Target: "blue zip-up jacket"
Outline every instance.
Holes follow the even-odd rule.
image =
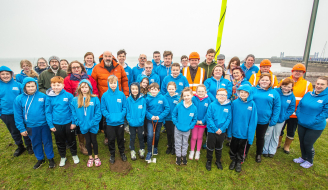
[[[222,133],[225,133],[229,126],[230,126],[232,115],[231,105],[231,101],[228,99],[222,104],[218,101],[213,101],[215,102],[211,103],[207,111],[207,129],[209,133],[215,133],[220,129]]]
[[[48,125],[51,128],[49,129],[54,128],[54,124],[60,125],[64,125],[70,123],[75,124],[75,121],[73,115],[72,117],[72,113],[71,106],[70,105],[73,99],[74,98],[72,94],[67,92],[64,89],[57,95],[51,88],[46,91],[47,96],[46,105],[45,104],[46,110],[46,117]]]
[[[18,74],[16,76],[16,81],[22,84],[24,79],[27,77],[28,77],[23,71],[25,70],[23,70]],[[39,79],[36,77],[33,78],[37,81]]]
[[[156,71],[157,67],[163,63],[162,59],[161,61],[160,59],[160,63],[158,66],[157,63],[153,60],[155,59],[152,59],[153,67],[153,71]]]
[[[96,64],[95,62],[91,68],[87,68],[85,63],[84,62],[84,66],[86,70],[88,75],[91,76],[93,69],[96,65]]]
[[[145,71],[142,72],[142,73],[138,75],[137,80],[136,82],[140,84],[141,80],[146,77],[149,79],[149,85],[155,82],[160,86],[161,85],[159,76],[153,71],[149,76],[145,75]]]
[[[253,100],[253,94],[250,86],[246,84],[247,85],[242,85],[237,89],[238,99],[234,100],[231,107],[232,111],[232,117],[231,124],[228,128],[227,134],[229,138],[233,136],[233,137],[241,139],[247,139],[250,146],[253,142],[256,129],[257,125],[257,107],[254,101]],[[248,92],[249,93],[249,97],[248,97],[246,102],[245,102],[240,98],[239,94],[240,90],[243,90]]]
[[[14,116],[17,129],[21,132],[21,133],[26,131],[26,130],[25,126],[30,128],[43,126],[47,124],[45,110],[45,104],[47,96],[43,93],[39,92],[38,88],[39,90],[38,84],[36,80],[30,77],[26,77],[23,81],[22,85],[23,93],[16,97],[14,104]],[[30,82],[35,82],[36,86],[36,91],[34,94],[30,95],[24,90],[25,86],[25,85]]]
[[[165,77],[170,75],[171,73],[171,67],[167,67],[163,65],[165,64],[163,63],[157,67],[155,71],[155,72],[160,78],[160,83],[161,85]]]
[[[167,92],[167,86],[169,82],[175,82],[176,86],[177,86],[176,90],[176,94],[177,92],[180,96],[182,91],[185,87],[189,87],[189,83],[186,77],[184,76],[180,73],[175,79],[172,75],[172,74],[169,75],[164,78],[161,85],[161,92],[164,96]]]
[[[11,80],[10,81],[6,83],[4,82],[0,79],[0,117],[2,113],[3,114],[8,115],[14,114],[14,111],[13,106],[15,98],[22,93],[22,91],[21,84],[15,81],[13,77],[14,75],[13,71],[9,68],[5,66],[1,66],[0,68],[0,72],[5,71],[10,72],[12,76]]]
[[[203,125],[206,125],[207,120],[206,115],[208,108],[212,102],[210,98],[208,96],[204,97],[201,101],[200,98],[196,95],[192,97],[192,101],[195,106],[196,106],[197,110],[197,122],[198,120],[202,121]]]
[[[114,92],[110,87],[108,82],[108,89],[103,95],[101,99],[101,111],[103,115],[106,119],[107,125],[112,126],[116,126],[124,124],[125,117],[127,112],[127,104],[126,97],[123,92],[122,93],[119,89],[119,85],[117,83],[117,87]]]
[[[216,80],[213,76],[210,78],[206,79],[206,82],[205,80],[204,84],[206,87],[207,93],[208,91],[208,96],[210,97],[212,101],[216,100],[216,94],[218,89],[222,88],[226,89],[228,94],[227,95],[228,99],[230,99],[232,92],[232,83],[227,79],[223,78],[223,76],[221,76],[220,80]]]
[[[130,86],[133,81],[133,75],[131,67],[130,68],[126,62],[123,67],[126,73],[128,80],[128,82],[129,88]]]
[[[317,95],[315,94],[315,90],[311,92],[306,93],[300,102],[299,102],[296,113],[298,120],[298,124],[306,128],[314,130],[324,130],[326,126],[326,120],[328,117],[328,89],[327,87],[324,91]]]
[[[80,127],[81,134],[85,134],[89,132],[95,134],[97,134],[99,129],[99,123],[102,117],[100,107],[100,102],[98,97],[91,97],[88,108],[83,106],[79,108],[78,107],[78,96],[74,97],[70,106],[71,106],[72,114],[74,121],[75,124]],[[84,82],[88,84],[90,89],[91,94],[93,92],[91,83],[86,79],[84,79],[80,81],[79,86]],[[82,101],[85,101],[85,97],[84,100]]]
[[[181,101],[175,108],[172,114],[172,118],[173,122],[177,129],[183,132],[186,132],[193,129],[197,122],[197,110],[196,106],[192,104],[192,105],[187,108],[185,107],[184,102],[185,101]]]
[[[146,110],[147,108],[146,114],[146,118],[151,121],[151,119],[153,116],[157,116],[159,117],[159,121],[157,122],[162,122],[165,121],[165,117],[169,114],[170,110],[170,107],[168,102],[164,96],[159,92],[155,97],[148,93],[146,99]],[[158,121],[157,120],[153,120],[156,122]]]
[[[281,89],[282,88],[275,88],[275,89],[278,93],[280,95],[281,107],[279,118],[277,122],[278,123],[282,123],[284,122],[294,113],[296,104],[296,100],[294,95],[292,91],[286,95],[284,95]]]
[[[172,113],[174,109],[179,102],[179,95],[177,93],[171,97],[169,93],[167,92],[164,97],[165,97],[169,105],[170,109],[169,113],[168,114],[165,119],[165,121],[172,121]]]
[[[137,82],[137,78],[139,74],[140,74],[144,71],[144,67],[142,68],[139,67],[139,63],[138,62],[137,66],[133,67],[132,72],[132,79],[131,84],[133,82]]]
[[[127,100],[127,113],[126,118],[129,124],[129,126],[134,127],[140,127],[144,125],[144,121],[146,114],[146,99],[141,96],[136,100],[133,99],[131,94]]]
[[[269,126],[275,126],[279,118],[281,108],[281,104],[280,97],[279,93],[271,87],[267,90],[262,89],[258,84],[256,87],[252,87],[253,91],[253,98],[255,103],[257,107],[258,119],[258,124],[268,124],[269,122]]]
[[[254,63],[253,66],[249,69],[247,69],[246,65],[245,67],[245,62],[244,62],[241,67],[245,74],[247,82],[248,80],[249,82],[250,77],[254,74],[258,73],[259,69],[257,66],[256,67]]]

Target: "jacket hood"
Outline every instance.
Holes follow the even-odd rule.
[[[276,88],[277,91],[280,95],[287,96],[291,95],[293,93],[292,89],[289,93],[285,94],[283,93],[281,87],[280,88]]]
[[[243,65],[242,63],[241,68],[245,69],[246,71],[247,68],[245,64],[245,62],[243,62]],[[255,66],[255,61],[252,66],[252,67],[251,66],[248,70],[252,68]]]
[[[46,92],[46,95],[51,96],[57,96],[63,93],[64,93],[64,89],[60,90],[62,91],[57,95],[52,89],[53,88],[49,88]]]
[[[150,77],[154,75],[154,71],[152,71],[152,72],[149,76],[147,75],[146,74],[144,69],[141,74],[142,78],[146,77]]]
[[[128,65],[126,62],[123,67],[124,69],[129,66]]]
[[[152,59],[152,63],[157,65],[161,65],[163,61],[161,59],[159,64],[158,64],[153,60],[155,59]]]
[[[84,63],[84,67],[87,69],[93,69],[96,65],[96,63],[93,63],[93,66],[91,68],[87,68],[86,65],[86,63]]]
[[[109,94],[117,93],[119,90],[119,84],[117,79],[117,86],[114,92],[113,91],[110,87],[109,82],[107,82],[108,86],[108,88],[107,92],[111,93]],[[115,76],[117,78],[115,75],[111,75],[111,76]],[[110,77],[109,75],[108,79]]]
[[[218,100],[218,103],[222,105],[227,105],[231,104],[231,103],[230,99],[226,99],[226,101],[221,104]]]
[[[268,90],[272,89],[272,86],[266,90],[260,87],[259,84],[256,86],[256,89],[268,91]]]
[[[133,82],[132,84],[131,82],[130,89],[130,95],[135,101],[141,98],[143,96],[141,96],[139,83],[135,82]],[[131,86],[134,85],[138,87],[138,93],[136,97],[136,98],[132,95]]]
[[[14,73],[9,67],[5,66],[1,66],[0,68],[0,72],[5,71],[10,72],[12,76],[12,80],[13,79]],[[0,80],[2,81],[1,78]]]
[[[245,85],[241,85],[237,90],[237,94],[239,99],[240,97],[240,90],[243,90],[249,93],[249,95],[247,99],[247,102],[249,102],[253,100],[253,95],[252,91],[251,86],[247,85],[249,84],[243,84]]]
[[[202,101],[207,98],[209,98],[207,94],[204,96],[206,97],[200,98],[197,94],[193,95],[198,98],[201,102]]]
[[[91,94],[93,94],[93,89],[91,84],[89,80],[88,79],[84,79],[80,81],[78,87],[83,83],[87,83],[90,89]]]
[[[25,77],[27,78],[24,78],[22,85],[24,93],[27,95],[30,95],[28,94],[27,93],[25,89],[26,84],[30,82],[35,82],[36,86],[36,90],[34,94],[39,91],[39,88],[38,83],[35,79],[30,77]]]
[[[177,93],[175,93],[172,97],[173,98],[178,97],[180,95]],[[168,91],[165,95],[167,97],[171,97],[170,95]]]
[[[315,94],[315,89],[311,92],[310,93],[311,95],[315,97],[319,97],[324,96],[328,94],[328,86],[326,89],[319,94]]]
[[[179,74],[175,79],[180,79],[183,75],[180,73]],[[174,78],[171,72],[170,76],[173,78]]]

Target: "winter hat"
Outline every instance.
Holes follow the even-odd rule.
[[[52,56],[50,57],[48,62],[50,63],[52,59],[53,60],[54,59],[58,61],[59,64],[60,62],[60,61],[59,57],[55,56]]]
[[[221,54],[220,53],[217,57],[217,60],[221,60],[225,59],[225,55]]]

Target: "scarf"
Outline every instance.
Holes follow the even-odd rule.
[[[76,81],[80,81],[84,79],[88,79],[89,77],[86,73],[82,72],[81,74],[74,74],[72,73],[70,77],[70,80]]]
[[[243,82],[243,78],[242,76],[239,80],[235,80],[235,79],[231,82],[233,82],[233,86],[237,88],[233,89],[232,95],[231,98],[232,101],[237,99],[238,98],[237,91],[237,90],[241,84],[242,80]]]

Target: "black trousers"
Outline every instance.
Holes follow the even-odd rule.
[[[302,157],[303,159],[309,161],[307,162],[313,163],[314,155],[315,155],[315,151],[313,146],[314,144],[321,135],[323,131],[324,130],[314,130],[306,128],[300,125],[298,125],[298,132],[300,144],[300,146]]]
[[[165,124],[164,125],[167,131],[167,132],[168,148],[171,149],[175,148],[175,143],[174,134],[175,126],[172,121],[165,121]]]
[[[220,161],[222,154],[223,144],[226,134],[224,133],[222,133],[219,135],[215,133],[209,133],[208,132],[206,141],[207,147],[207,159],[208,161],[212,161],[213,157],[213,153],[215,149],[216,160],[217,162],[221,162]]]
[[[107,125],[106,128],[106,133],[108,138],[108,142],[109,150],[111,155],[115,155],[115,139],[117,140],[118,148],[120,153],[124,153],[125,148],[124,145],[124,127],[123,123],[122,125],[116,126],[111,126]]]
[[[244,161],[246,153],[247,139],[241,139],[233,137],[232,138],[230,145],[230,152],[229,150],[230,159],[237,162],[241,162],[240,163]]]
[[[294,139],[296,128],[297,130],[298,124],[298,119],[296,118],[290,118],[286,120],[283,128],[282,128],[280,136],[283,136],[284,134],[284,130],[286,127],[287,125],[287,137],[290,139]]]
[[[265,125],[257,124],[256,133],[256,143],[257,149],[256,151],[257,155],[262,155],[264,145],[265,139],[264,141],[265,135],[265,134],[267,130],[269,124],[263,124]]]
[[[85,134],[84,135],[84,136],[86,140],[86,148],[88,152],[88,155],[91,156],[92,156],[92,151],[91,144],[92,142],[94,153],[94,155],[98,155],[98,147],[97,138],[97,134],[94,134],[90,132],[89,132]]]
[[[75,129],[72,130],[70,129],[71,123],[67,123],[69,124],[61,125],[54,124],[56,130],[54,133],[59,154],[62,158],[66,157],[66,142],[70,149],[70,151],[72,155],[73,156],[77,155],[77,149],[75,133]]]
[[[145,117],[144,122],[144,142],[146,143],[147,142],[148,130],[147,124],[147,120]]]

